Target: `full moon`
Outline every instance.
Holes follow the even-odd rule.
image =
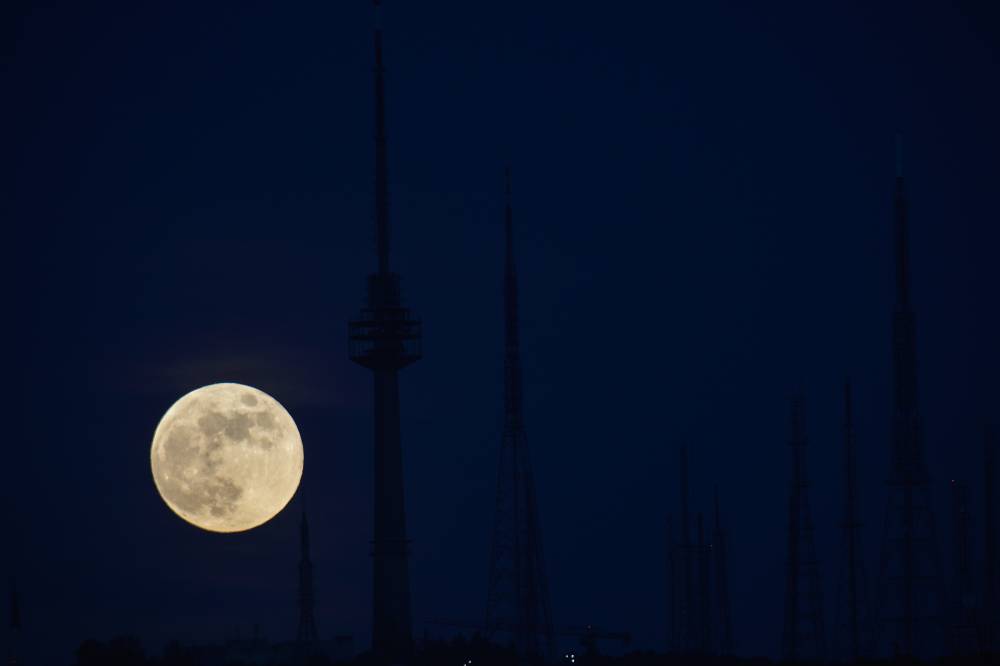
[[[304,459],[301,437],[291,416],[273,397],[253,387],[232,383],[219,383],[196,389],[177,400],[164,415],[156,428],[151,449],[151,463],[153,478],[161,498],[176,514],[193,525],[213,532],[236,532],[251,529],[268,521],[283,509],[292,498],[300,482]]]

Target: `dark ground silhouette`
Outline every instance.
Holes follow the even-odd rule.
[[[139,639],[122,635],[107,641],[85,640],[76,651],[76,666],[246,666],[254,665],[277,666],[325,666],[331,664],[350,666],[374,666],[375,661],[368,652],[348,660],[335,660],[324,656],[276,658],[267,658],[260,654],[235,657],[227,655],[224,646],[202,647],[185,646],[175,642],[168,645],[161,656],[146,656]],[[504,666],[521,664],[512,646],[503,646],[476,635],[470,638],[460,636],[450,640],[429,640],[421,643],[411,661],[412,666]],[[570,666],[765,666],[808,662],[785,662],[762,658],[754,658],[667,654],[649,651],[637,651],[618,656],[585,653],[581,647],[581,652],[571,652],[561,655],[557,662]],[[997,654],[947,657],[924,661],[912,659],[884,660],[863,660],[856,663],[873,666],[912,666],[918,664],[941,666],[976,666],[996,663]]]

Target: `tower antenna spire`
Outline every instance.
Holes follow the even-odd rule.
[[[522,396],[522,385],[520,355],[519,316],[517,279],[515,266],[511,191],[511,170],[509,166],[505,168],[505,273],[504,277],[505,319],[505,411],[509,419],[514,419],[513,427],[519,428],[523,427]]]
[[[385,95],[381,11],[381,0],[373,0],[375,19],[374,39],[375,140],[375,232],[379,274],[389,274],[389,220],[388,197],[388,175],[385,118]]]
[[[895,223],[894,228],[895,243],[894,241],[896,268],[897,308],[909,308],[910,302],[910,285],[908,247],[908,233],[907,204],[905,192],[905,183],[903,175],[902,138],[897,134],[896,147],[896,170],[894,204]]]
[[[903,140],[901,132],[896,134],[896,177],[901,179],[903,176]]]

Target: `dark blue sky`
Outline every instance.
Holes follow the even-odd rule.
[[[734,621],[740,653],[775,654],[780,634],[788,473],[787,397],[799,386],[808,394],[812,500],[830,613],[838,558],[840,390],[846,375],[855,379],[867,558],[874,569],[888,455],[891,277],[890,233],[895,134],[905,135],[922,402],[938,507],[940,548],[950,556],[947,479],[969,479],[979,517],[981,432],[1000,406],[997,183],[1000,176],[1000,20],[987,2],[671,3],[385,2],[393,258],[410,304],[424,317],[425,359],[402,374],[403,430],[415,620],[483,617],[502,397],[502,168],[512,165],[529,431],[556,624],[631,630],[637,647],[662,649],[666,633],[664,516],[676,507],[677,446],[690,446],[693,502],[705,510],[718,483],[730,537]],[[216,640],[257,623],[274,640],[294,635],[298,510],[294,505],[260,529],[234,536],[204,533],[179,520],[159,499],[150,477],[148,451],[156,421],[176,398],[199,385],[227,380],[249,383],[276,396],[296,418],[307,448],[303,487],[313,527],[320,634],[351,632],[366,645],[370,608],[371,377],[346,359],[346,322],[361,305],[366,275],[373,269],[371,7],[352,3],[14,3],[5,14],[2,65],[6,125],[3,197],[7,420],[3,485],[3,573],[15,572],[22,594],[25,652],[49,660],[66,658],[81,638],[135,632],[157,651],[168,638]]]

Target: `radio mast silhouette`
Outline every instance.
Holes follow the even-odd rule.
[[[716,488],[714,496],[714,514],[715,520],[714,547],[716,570],[716,588],[718,600],[720,625],[719,630],[719,654],[724,655],[731,655],[734,650],[734,643],[728,582],[727,553],[727,545],[726,536],[721,522],[718,491]]]
[[[895,215],[894,234],[896,273],[896,297],[892,320],[893,374],[893,407],[891,427],[890,467],[887,483],[888,497],[878,579],[879,587],[871,656],[929,656],[944,647],[940,614],[942,601],[940,568],[931,498],[930,478],[924,457],[920,418],[918,409],[915,317],[910,298],[907,203],[900,157],[898,153],[894,200]]]
[[[998,567],[1000,567],[997,538],[996,509],[997,498],[995,493],[997,445],[994,430],[986,429],[984,444],[984,547],[985,553],[983,599],[984,647],[986,652],[993,653],[1000,651],[1000,580],[998,580]]]
[[[711,563],[711,545],[706,542],[703,513],[698,512],[697,517],[698,549],[698,569],[699,589],[698,612],[698,649],[701,654],[709,654],[712,649],[711,620],[712,614],[710,589],[711,573],[710,567]]]
[[[713,553],[716,560],[714,565],[718,575],[725,562],[717,559],[724,556],[707,539],[704,516],[701,512],[695,514],[694,537],[692,531],[689,492],[688,458],[686,445],[679,448],[679,486],[680,530],[678,535],[673,532],[672,520],[668,525],[669,603],[670,608],[669,645],[673,652],[690,655],[711,653],[714,648],[712,626],[713,622],[712,583]],[[716,538],[720,538],[721,530],[716,496]],[[727,604],[720,607],[720,612],[728,612]],[[717,590],[722,595],[727,590]],[[720,634],[720,641],[726,640]]]
[[[666,522],[667,546],[667,597],[668,607],[667,644],[669,652],[678,652],[680,648],[680,623],[678,585],[677,581],[678,575],[677,544],[674,532],[672,515],[668,512]]]
[[[952,653],[959,655],[969,655],[978,653],[980,648],[979,630],[972,570],[971,516],[969,506],[968,484],[953,479],[951,483],[952,491],[952,502],[953,560],[954,570],[951,633]]]
[[[786,565],[786,596],[782,656],[785,661],[819,661],[825,657],[825,641],[823,623],[823,606],[819,566],[814,543],[814,530],[809,505],[805,453],[806,446],[804,397],[798,395],[792,398],[791,414],[792,480],[790,486],[788,539],[788,559]]]
[[[314,612],[315,602],[313,586],[312,565],[310,555],[310,548],[309,531],[306,512],[303,508],[301,517],[300,530],[299,594],[298,602],[299,610],[299,620],[297,634],[297,649],[301,655],[308,655],[314,652],[318,639]]]
[[[834,657],[839,660],[857,662],[864,654],[867,643],[865,639],[869,619],[869,611],[866,572],[860,537],[861,526],[856,467],[856,441],[853,418],[851,385],[846,381],[844,388],[844,512],[841,524],[842,534],[842,555],[840,577],[837,594],[836,626],[834,641]]]
[[[21,626],[21,618],[19,600],[14,578],[10,579],[10,605],[9,628],[8,665],[13,666],[19,663],[18,656],[18,643]]]
[[[497,632],[511,632],[517,654],[526,661],[552,660],[555,647],[534,482],[525,434],[518,320],[518,293],[514,257],[510,175],[509,167],[506,172],[505,239],[505,278],[504,282],[505,312],[504,419],[498,475],[496,508],[486,614],[486,634],[491,637]]]
[[[399,274],[391,272],[389,265],[389,228],[384,76],[379,0],[375,0],[376,26],[374,33],[375,83],[375,232],[377,255],[377,272],[369,276],[367,286],[367,303],[357,318],[349,323],[349,356],[352,361],[372,371],[374,382],[374,536],[372,544],[373,572],[373,600],[372,649],[377,659],[394,663],[404,662],[412,651],[412,627],[400,427],[398,371],[421,358],[421,322],[402,303]]]
[[[675,633],[673,642],[675,651],[684,654],[694,654],[699,648],[698,624],[700,617],[696,607],[694,573],[694,546],[692,541],[690,519],[687,447],[682,445],[679,452],[680,460],[679,470],[680,474],[679,492],[680,508],[680,530],[678,542],[672,545],[673,550],[674,574],[672,582],[672,594],[675,613],[673,624]]]

